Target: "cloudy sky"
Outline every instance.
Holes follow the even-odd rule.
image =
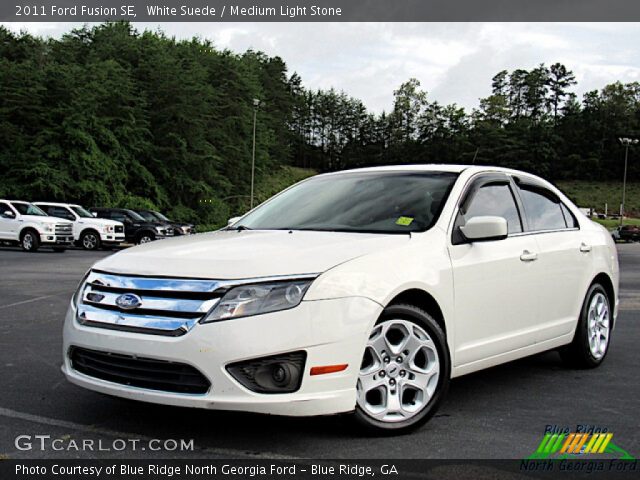
[[[410,77],[417,77],[433,102],[456,103],[469,109],[478,106],[478,99],[489,94],[491,77],[502,69],[531,68],[541,63],[563,63],[574,72],[579,83],[574,90],[578,95],[618,80],[625,82],[640,81],[640,23],[587,23],[573,24],[551,23],[352,23],[182,23],[148,24],[139,23],[135,25],[139,30],[160,28],[169,35],[184,39],[196,36],[211,39],[217,47],[242,52],[250,48],[283,57],[291,70],[299,73],[308,88],[334,87],[360,99],[373,111],[390,110],[393,90]],[[16,31],[25,29],[33,34],[56,37],[79,24],[59,23],[42,23],[20,24],[14,23],[5,25]]]

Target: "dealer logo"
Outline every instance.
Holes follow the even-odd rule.
[[[606,429],[579,425],[573,432],[568,428],[560,428],[556,426],[547,426],[545,434],[536,450],[528,459],[549,459],[554,458],[558,459],[579,458],[583,455],[595,455],[608,454],[622,460],[636,460],[629,453],[612,442],[614,434]]]
[[[116,298],[115,302],[118,307],[124,310],[130,310],[138,308],[142,305],[142,299],[137,295],[130,293],[125,293]]]

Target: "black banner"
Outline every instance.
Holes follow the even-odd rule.
[[[367,22],[386,21],[390,22],[481,21],[626,21],[640,21],[640,2],[625,0],[12,0],[3,0],[0,4],[0,21],[29,22],[101,22],[109,20],[123,20],[141,22],[241,22],[245,21],[258,22]]]
[[[405,479],[469,479],[577,478],[588,477],[593,479],[628,478],[637,478],[638,470],[637,461],[608,459],[598,460],[589,459],[579,460],[319,460],[266,460],[261,458],[254,460],[86,460],[0,460],[0,477],[4,480],[12,479],[29,480],[38,479],[43,480],[54,479],[61,480],[82,479],[129,480],[133,479],[146,480],[168,479],[175,480],[198,479],[333,479],[338,480],[376,478]]]

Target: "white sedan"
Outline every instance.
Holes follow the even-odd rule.
[[[290,187],[220,231],[178,238],[132,248],[103,259],[90,270],[71,301],[64,328],[63,372],[71,382],[97,392],[162,404],[299,416],[351,412],[361,424],[375,431],[404,431],[422,424],[439,408],[452,378],[551,349],[559,349],[563,359],[574,367],[591,368],[604,362],[617,313],[619,272],[615,246],[608,231],[586,218],[570,200],[548,182],[527,173],[492,167],[432,165],[372,168],[319,175]]]

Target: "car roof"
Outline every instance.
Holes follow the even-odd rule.
[[[446,164],[410,164],[406,165],[393,165],[343,170],[335,172],[326,173],[321,175],[335,175],[344,173],[393,172],[432,172],[459,173],[466,171],[470,173],[491,172],[500,172],[514,174],[529,175],[536,176],[525,172],[501,167],[482,165]]]
[[[33,204],[38,205],[47,205],[51,206],[68,207],[80,207],[80,205],[76,204],[60,203],[56,202],[40,201],[36,201],[38,202],[33,202]]]
[[[18,200],[4,199],[0,199],[0,201],[8,202],[12,203],[16,203],[31,204],[31,202],[26,201],[22,200]]]

